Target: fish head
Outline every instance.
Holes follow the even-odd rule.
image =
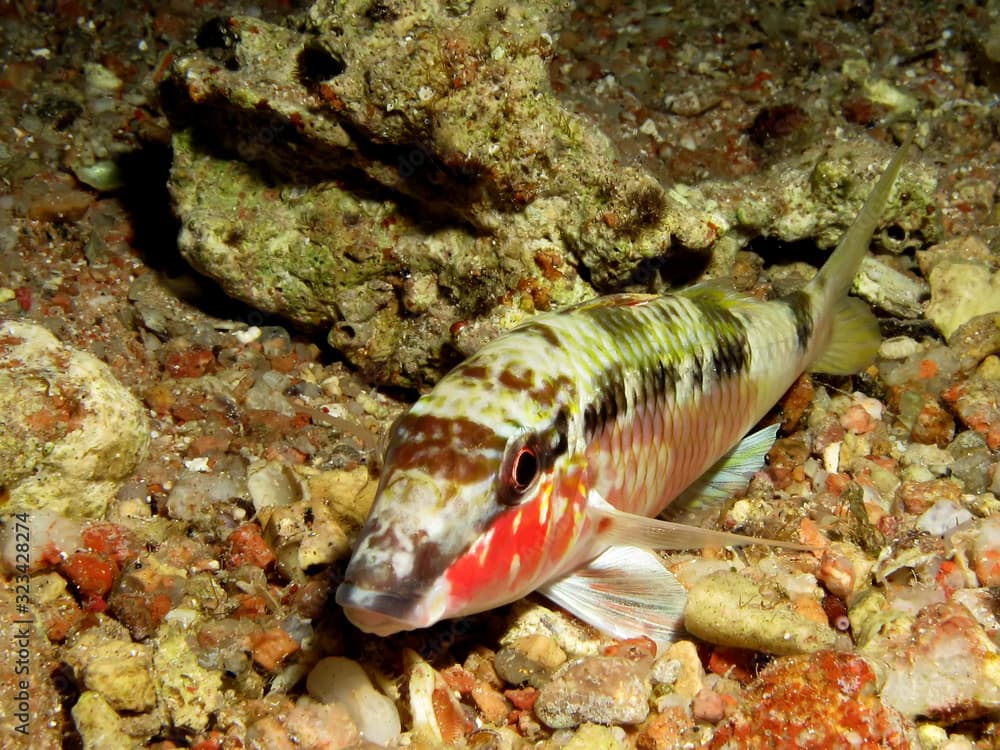
[[[453,384],[447,377],[393,427],[376,498],[336,597],[349,620],[363,630],[381,635],[425,627],[444,619],[482,612],[518,599],[565,570],[586,524],[583,451],[573,451],[567,409],[540,410],[520,393],[499,409],[501,398],[485,399],[477,409],[457,407],[468,393],[445,395]]]

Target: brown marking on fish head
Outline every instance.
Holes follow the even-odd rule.
[[[462,484],[479,483],[496,470],[495,456],[501,455],[505,442],[494,430],[470,419],[462,418],[441,417],[431,414],[415,414],[411,412],[397,422],[387,451],[385,464],[388,471],[406,471],[415,469]]]

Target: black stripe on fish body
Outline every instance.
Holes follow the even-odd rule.
[[[675,364],[664,356],[652,362],[641,372],[642,380],[641,389],[647,404],[663,405],[667,402],[667,397],[675,393],[680,374]],[[696,378],[695,382],[700,384]]]
[[[586,406],[584,413],[584,428],[585,436],[588,441],[607,425],[617,420],[619,416],[627,412],[628,404],[625,382],[625,373],[622,364],[616,362],[603,372],[593,400]]]
[[[749,368],[750,356],[748,342],[744,328],[742,334],[735,330],[722,332],[711,352],[711,369],[720,379],[737,377]]]
[[[814,321],[811,310],[812,305],[810,296],[805,292],[800,290],[787,295],[776,301],[788,307],[794,321],[798,348],[804,352],[808,347],[814,331]]]
[[[730,299],[724,292],[704,287],[687,296],[667,295],[640,307],[606,306],[588,308],[578,312],[588,316],[610,344],[603,348],[612,360],[598,372],[593,397],[584,410],[584,434],[588,441],[628,411],[630,404],[649,403],[664,403],[681,388],[686,392],[703,392],[719,379],[742,376],[749,368],[750,354],[748,334],[744,321],[729,308]],[[624,361],[631,356],[639,356],[639,361]],[[710,344],[698,343],[708,336]],[[634,373],[637,377],[627,378],[627,373]]]
[[[747,328],[743,320],[724,305],[709,297],[696,297],[691,300],[697,305],[702,324],[713,334],[708,363],[699,363],[703,369],[708,364],[712,375],[719,379],[737,377],[749,370],[751,353]]]
[[[670,355],[680,368],[690,364],[694,386],[703,391],[718,379],[737,377],[749,370],[751,353],[747,328],[742,318],[732,311],[732,297],[723,291],[712,287],[691,288],[676,297],[665,296],[655,307],[667,328],[666,337],[672,350]],[[694,315],[689,309],[679,308],[677,303],[682,300],[695,306]],[[711,343],[707,346],[698,343],[696,332],[708,337]]]
[[[705,373],[701,359],[696,356],[692,358],[692,382],[704,391],[708,384],[705,380]]]
[[[613,360],[598,372],[596,386],[590,402],[584,409],[584,436],[588,442],[608,425],[627,415],[630,409],[644,403],[663,403],[668,395],[674,392],[678,375],[676,363],[677,353],[674,346],[665,347],[663,351],[657,351],[652,342],[656,337],[649,327],[662,324],[659,318],[640,312],[641,308],[621,307],[602,307],[585,310],[610,343],[603,350]],[[670,322],[670,328],[661,334],[670,341],[677,340],[682,321],[668,315],[663,317]]]

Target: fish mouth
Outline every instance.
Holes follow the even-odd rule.
[[[384,637],[403,631],[413,630],[429,626],[440,620],[444,609],[443,605],[435,606],[435,601],[443,601],[436,595],[401,595],[388,592],[374,591],[345,582],[340,585],[335,596],[337,604],[341,606],[348,620],[356,627],[363,631]]]

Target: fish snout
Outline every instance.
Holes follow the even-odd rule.
[[[451,559],[451,520],[445,507],[447,488],[422,472],[407,471],[386,477],[346,571],[344,581],[338,589],[336,599],[350,621],[364,631],[384,635],[428,626],[447,616],[447,585],[441,578]]]
[[[336,601],[342,608],[348,620],[360,630],[380,636],[387,636],[402,631],[412,630],[429,626],[443,618],[447,596],[435,586],[427,595],[402,595],[368,590],[346,582],[337,589]]]

